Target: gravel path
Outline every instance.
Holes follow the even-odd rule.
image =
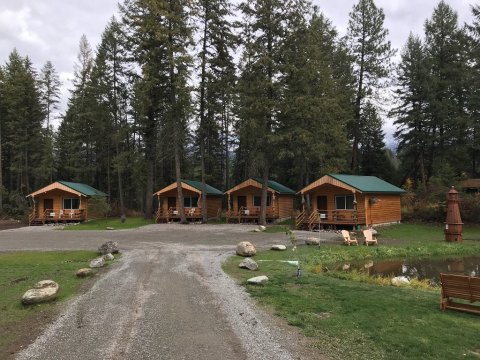
[[[221,270],[221,264],[227,256],[232,255],[237,241],[250,240],[262,249],[276,243],[288,244],[284,234],[263,234],[251,233],[252,227],[233,225],[195,225],[191,226],[173,225],[151,225],[139,229],[107,232],[62,231],[40,228],[0,231],[0,250],[41,249],[94,249],[107,239],[117,240],[124,251],[123,257],[112,265],[111,270],[101,277],[89,291],[69,304],[62,315],[31,345],[17,356],[18,360],[37,359],[205,359],[213,360],[250,359],[280,360],[299,359],[323,359],[319,352],[308,346],[308,340],[299,333],[298,329],[287,326],[283,320],[273,317],[255,306],[249,295]]]

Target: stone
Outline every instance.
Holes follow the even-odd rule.
[[[262,231],[258,228],[255,228],[253,231],[258,233]]]
[[[247,257],[238,265],[241,269],[242,268],[248,269],[254,271],[258,269],[258,264],[252,259],[248,257]]]
[[[35,284],[33,288],[24,293],[22,297],[22,303],[27,305],[34,304],[51,301],[56,299],[59,289],[59,285],[52,280],[42,280]]]
[[[351,267],[350,264],[345,264],[342,266],[342,270],[346,271],[351,269],[349,268]]]
[[[93,270],[90,268],[83,268],[78,270],[77,269],[76,276],[79,277],[87,277],[94,274]]]
[[[271,250],[281,251],[285,251],[287,249],[285,245],[272,245],[271,248]]]
[[[259,276],[248,279],[247,282],[248,284],[257,285],[261,285],[265,283],[269,280],[267,276],[263,275],[261,276]]]
[[[103,256],[92,260],[89,265],[91,269],[92,268],[99,268],[104,266],[105,265],[105,261],[103,257]]]
[[[113,227],[106,227],[106,230],[115,230],[115,228]]]
[[[118,253],[119,251],[118,243],[114,241],[107,241],[99,247],[98,252],[103,255],[110,253],[113,254]]]
[[[103,256],[105,260],[109,260],[110,261],[114,260],[114,256],[110,253],[107,254]]]
[[[391,283],[392,285],[397,286],[404,286],[410,284],[410,280],[407,277],[403,276],[399,276],[392,278]]]
[[[305,241],[306,245],[320,245],[320,239],[313,237],[308,237]]]
[[[256,250],[255,246],[251,243],[247,241],[243,241],[238,244],[237,245],[236,250],[236,254],[240,256],[249,257],[253,256],[256,254]]]
[[[263,232],[264,231],[266,231],[266,227],[262,225],[261,225],[257,228],[259,228],[259,230]]]
[[[374,262],[371,260],[367,261],[364,265],[364,268],[367,269],[368,269],[374,266]]]

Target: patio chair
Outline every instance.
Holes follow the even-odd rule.
[[[358,247],[358,242],[356,238],[351,239],[350,234],[347,230],[341,230],[342,235],[344,239],[344,244],[349,246],[353,243],[357,245]]]
[[[368,230],[363,230],[363,232],[365,239],[365,245],[373,244],[373,245],[377,244],[378,245],[377,239],[376,238],[373,234],[371,229],[366,229]]]

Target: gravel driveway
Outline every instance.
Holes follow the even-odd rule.
[[[99,231],[61,231],[48,227],[35,227],[0,231],[0,251],[17,250],[52,250],[95,249],[106,240],[117,240],[124,255],[89,291],[67,305],[63,314],[31,345],[18,355],[17,359],[205,359],[213,360],[248,359],[323,359],[318,350],[309,347],[309,340],[303,337],[296,328],[287,326],[283,321],[256,307],[248,294],[221,270],[221,262],[234,252],[235,246],[241,240],[251,240],[258,248],[265,248],[274,243],[288,244],[285,234],[252,233],[252,227],[241,225],[151,225],[131,230]]]

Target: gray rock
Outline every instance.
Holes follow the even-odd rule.
[[[107,254],[103,256],[105,260],[110,260],[108,261],[114,260],[114,256],[110,253]]]
[[[93,270],[90,268],[83,268],[78,270],[77,269],[76,276],[79,277],[87,277],[94,274]]]
[[[110,253],[113,254],[118,253],[119,251],[118,243],[114,241],[107,241],[99,247],[98,252],[103,255]]]
[[[92,268],[99,268],[104,266],[105,265],[105,261],[103,257],[103,256],[92,260],[89,265],[91,269]]]
[[[407,277],[403,276],[399,276],[392,278],[391,283],[392,285],[397,286],[404,286],[410,284],[410,280]]]
[[[33,289],[28,290],[22,297],[22,303],[27,305],[30,304],[35,304],[54,300],[57,296],[59,289],[59,285],[52,280],[44,280],[35,284]]]
[[[258,228],[261,232],[266,231],[266,227],[262,225],[261,224]]]
[[[236,248],[236,254],[240,256],[249,257],[254,256],[256,253],[256,249],[254,245],[247,241],[243,241],[239,243]]]
[[[115,228],[113,227],[106,227],[106,230],[115,230]]]
[[[247,282],[248,284],[257,285],[261,285],[265,283],[269,280],[267,276],[263,275],[262,276],[258,276],[253,278],[248,279]]]
[[[306,245],[319,245],[320,243],[320,239],[313,237],[308,237],[305,241]]]
[[[271,250],[281,251],[285,251],[287,249],[285,245],[272,245],[271,248]]]
[[[249,269],[250,270],[254,271],[258,269],[258,264],[252,259],[248,257],[249,258],[245,258],[238,266],[241,268]]]
[[[346,271],[351,269],[349,268],[351,267],[350,264],[345,264],[342,266],[342,270]]]

